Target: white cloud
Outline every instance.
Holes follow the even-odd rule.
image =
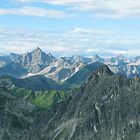
[[[131,48],[132,49],[124,50],[117,50],[113,49],[115,50],[111,49],[113,50],[109,49],[105,50],[105,52],[103,53],[115,55],[121,55],[119,54],[130,56],[140,56],[140,52],[139,54],[140,50],[140,49],[135,49],[135,50]]]
[[[140,1],[138,0],[11,0],[13,1],[21,3],[32,3],[38,2],[50,4],[55,5],[60,5],[67,6],[72,10],[76,12],[77,11],[86,12],[90,12],[90,13],[93,17],[100,18],[116,18],[133,17],[140,17]]]
[[[41,17],[56,18],[61,18],[73,16],[70,14],[68,14],[64,12],[56,10],[48,9],[44,8],[30,7],[26,6],[22,8],[18,8],[4,9],[0,9],[0,15],[8,14],[21,15],[36,16]]]
[[[25,52],[30,51],[38,46],[42,48],[44,51],[53,53],[53,54],[61,56],[61,55],[65,56],[76,55],[81,55],[90,56],[94,54],[108,55],[121,54],[136,55],[140,55],[140,38],[138,37],[134,39],[131,37],[124,37],[122,34],[116,33],[113,31],[104,30],[100,30],[81,28],[77,28],[62,32],[56,32],[38,31],[22,30],[14,29],[0,28],[0,51],[3,53],[7,53],[12,52],[21,53]]]

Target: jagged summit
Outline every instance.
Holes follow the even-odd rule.
[[[31,53],[30,51],[31,54],[42,55],[46,55],[46,56],[51,58],[55,58],[50,52],[48,53],[44,52],[40,47],[35,48]]]
[[[93,56],[92,59],[93,62],[104,62],[105,61],[104,58],[103,58],[96,54],[96,55]]]
[[[103,65],[101,68],[96,71],[95,72],[93,75],[95,75],[96,72],[97,75],[101,76],[105,76],[106,75],[110,76],[114,74],[109,68],[107,65]]]
[[[34,73],[38,72],[44,68],[48,65],[49,65],[54,62],[55,58],[51,55],[53,54],[48,53],[50,54],[47,54],[40,49],[42,48],[37,47],[36,49],[31,52],[24,55],[24,56],[22,55],[23,62],[28,65],[25,67],[28,67],[29,72]]]
[[[50,53],[42,50],[40,47],[36,47],[35,49],[30,52],[23,54],[17,54],[13,53],[7,56],[0,56],[0,71],[0,75],[5,74],[10,74],[17,77],[17,73],[18,73],[19,73],[18,77],[27,77],[32,75],[35,74],[37,75],[38,73],[44,75],[53,79],[53,80],[60,81],[64,81],[71,77],[72,76],[82,68],[91,64],[94,62],[100,62],[106,64],[104,65],[108,65],[111,70],[115,73],[120,73],[128,77],[135,77],[136,75],[140,76],[140,57],[129,58],[122,55],[119,55],[115,57],[102,57],[98,55],[94,55],[89,57],[81,56],[62,57],[56,58]],[[18,65],[22,68],[25,69],[26,73],[17,72],[18,71],[13,67],[9,68],[9,63],[14,63]],[[8,64],[8,71],[4,72],[1,68],[7,67]],[[16,73],[13,74],[14,70]]]
[[[40,47],[38,47],[34,50],[42,51]]]
[[[109,68],[107,65],[102,65],[102,66],[97,69],[97,70],[92,72],[88,78],[88,82],[91,82],[95,84],[99,82],[100,80],[105,78],[108,77],[115,75],[114,74]]]
[[[24,74],[31,73],[36,73],[40,71],[55,61],[55,58],[50,54],[51,53],[47,54],[40,49],[42,48],[37,47],[37,48],[30,52],[23,54],[15,54],[13,53],[8,56],[7,57],[2,59],[2,57],[0,63],[3,67],[4,64],[4,68],[9,68],[5,72],[4,74],[8,74],[13,75],[16,77],[20,75],[21,76],[24,76]],[[23,73],[19,71],[20,70],[13,67],[8,67],[10,66],[12,66],[8,64],[11,63],[9,64],[13,63],[19,67],[19,66],[23,69],[25,69],[26,73]],[[2,69],[0,74],[3,74]],[[19,75],[16,75],[17,72]],[[14,70],[14,74],[13,72]]]
[[[31,53],[38,54],[45,53],[45,51],[44,53],[40,47],[38,47],[34,49]]]

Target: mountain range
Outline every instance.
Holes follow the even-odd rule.
[[[83,67],[77,72],[69,78],[63,82],[61,83],[59,83],[54,80],[50,78],[48,78],[43,75],[36,75],[20,79],[9,75],[4,75],[0,77],[0,85],[7,85],[13,87],[11,86],[15,86],[21,88],[29,89],[34,91],[51,90],[69,90],[74,88],[79,87],[84,83],[86,83],[90,74],[95,71],[101,68],[104,64],[103,64],[99,62],[95,62]]]
[[[47,54],[44,52],[38,47],[36,49],[31,52],[30,52],[23,54],[17,54],[11,53],[10,55],[6,56],[0,56],[0,75],[8,75],[13,76],[19,78],[24,78],[32,76],[41,75],[53,80],[57,82],[61,82],[62,83],[71,77],[84,67],[92,63],[96,62],[100,62],[106,64],[104,65],[108,65],[111,70],[115,73],[120,73],[128,77],[131,77],[140,76],[140,55],[139,57],[129,58],[122,55],[116,56],[117,57],[104,58],[97,55],[90,57],[79,56],[65,57],[56,58],[50,53]]]

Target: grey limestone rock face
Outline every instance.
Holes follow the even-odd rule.
[[[46,68],[44,67],[51,64],[51,63],[55,61],[55,58],[50,54],[48,54],[44,53],[39,47],[37,48],[33,51],[29,53],[21,55],[20,58],[20,64],[25,68],[29,71],[27,72],[35,73],[39,72],[41,70],[44,68]]]
[[[130,79],[123,76],[114,74],[107,66],[104,66],[97,71],[92,73],[88,79],[88,82],[84,84],[79,88],[72,91],[73,93],[70,99],[64,101],[56,104],[53,104],[48,110],[44,110],[33,105],[27,101],[20,99],[6,91],[6,89],[1,89],[0,96],[0,113],[1,111],[0,120],[0,138],[3,140],[139,140],[140,138],[140,79],[138,78]]]
[[[12,75],[16,77],[20,77],[24,75],[26,75],[30,73],[36,73],[40,71],[55,61],[55,59],[50,53],[48,54],[44,53],[39,47],[37,48],[31,52],[23,54],[17,54],[11,53],[9,56],[5,57],[0,57],[0,75],[7,74]]]
[[[78,56],[64,57],[56,58],[50,53],[46,53],[42,51],[38,46],[36,49],[30,52],[23,54],[19,54],[11,53],[10,55],[6,56],[0,56],[0,75],[6,74],[21,78],[22,77],[29,77],[35,75],[43,75],[54,80],[58,82],[63,82],[70,78],[76,73],[84,67],[90,65],[91,63],[98,62],[102,63],[109,66],[110,69],[115,73],[120,73],[130,78],[132,78],[136,76],[140,76],[140,57],[129,58],[122,55],[119,55],[115,57],[103,57],[96,55],[90,56],[92,57]]]

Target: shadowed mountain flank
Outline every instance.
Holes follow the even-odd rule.
[[[69,97],[65,95],[65,100],[61,100],[61,102],[55,102],[56,99],[62,97],[62,95],[56,93],[53,104],[48,108],[44,109],[29,101],[37,96],[31,96],[30,92],[30,100],[27,98],[22,98],[9,89],[1,87],[0,98],[1,116],[0,123],[2,124],[0,130],[0,136],[2,140],[8,140],[13,138],[16,140],[86,140],[136,140],[140,139],[140,119],[139,115],[140,109],[140,79],[138,78],[130,79],[123,76],[114,74],[108,67],[104,65],[104,66],[90,74],[88,81],[79,88],[73,90]],[[46,97],[51,95],[49,92]],[[41,92],[37,95],[40,96]],[[43,96],[45,97],[45,93]]]

